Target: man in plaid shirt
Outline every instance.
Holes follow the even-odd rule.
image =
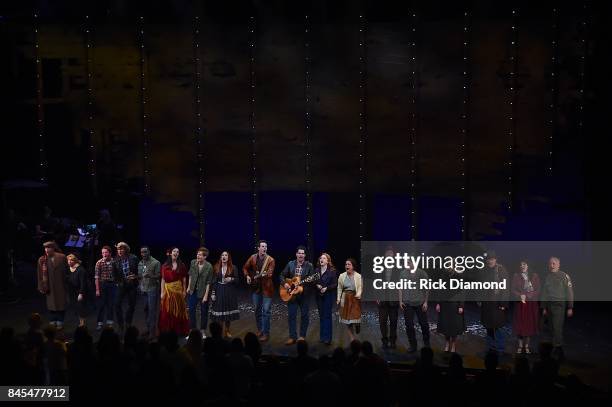
[[[97,261],[95,267],[95,277],[96,297],[98,305],[97,328],[98,330],[102,329],[104,322],[104,316],[106,312],[106,324],[112,327],[113,323],[114,305],[117,289],[117,279],[115,278],[112,255],[112,249],[108,246],[104,246],[101,250],[102,258]]]

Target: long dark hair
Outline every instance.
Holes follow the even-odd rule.
[[[223,251],[220,256],[214,267],[214,273],[218,275],[221,273],[222,263],[222,262],[221,258],[223,253],[226,252],[228,255],[227,267],[226,276],[230,276],[234,277],[233,268],[233,264],[231,255],[228,251]]]
[[[180,258],[180,249],[176,246],[171,246],[166,252],[167,257],[165,262],[164,265],[168,266],[172,266],[172,258],[171,254],[174,249],[178,249],[179,251],[179,257],[177,257],[177,271],[183,264]]]

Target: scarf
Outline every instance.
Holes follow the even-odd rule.
[[[44,293],[47,294],[49,291],[49,285],[48,268],[47,264],[48,258],[45,254],[39,258],[38,262],[38,266],[40,271],[41,276],[41,280],[39,289]]]
[[[523,290],[527,292],[532,292],[533,290],[533,286],[529,278],[528,273],[521,272],[521,275],[523,279]]]
[[[181,280],[177,280],[172,282],[164,284],[165,294],[161,304],[162,309],[174,317],[182,319],[188,319],[188,317],[184,300],[182,300],[183,288]]]

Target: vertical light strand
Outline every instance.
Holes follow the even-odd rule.
[[[251,16],[249,22],[249,54],[250,58],[249,62],[250,72],[250,110],[249,121],[251,136],[251,171],[253,222],[253,243],[256,245],[259,238],[259,193],[257,163],[257,144],[256,121],[256,74],[255,70],[256,40],[256,22],[255,17]]]
[[[409,138],[410,146],[409,150],[410,158],[410,187],[409,191],[410,205],[410,216],[411,240],[414,241],[418,239],[418,200],[417,195],[418,173],[418,147],[417,143],[418,133],[418,116],[417,112],[418,92],[418,84],[417,35],[417,15],[415,10],[412,11],[410,21],[410,88],[411,86],[409,125]]]
[[[310,39],[311,23],[308,15],[306,14],[304,24],[304,86],[305,108],[305,171],[306,217],[306,240],[308,251],[308,255],[312,258],[314,251],[313,222],[313,206],[311,170],[311,145],[312,123],[311,80],[311,55]]]
[[[552,27],[551,50],[551,75],[550,79],[551,87],[550,117],[549,122],[550,128],[549,133],[547,162],[546,171],[547,175],[552,176],[554,169],[554,145],[555,137],[558,131],[558,110],[559,88],[559,79],[558,50],[560,33],[559,28],[560,21],[559,18],[559,11],[557,7],[554,7],[552,11]]]
[[[462,93],[463,97],[462,102],[461,127],[461,143],[459,151],[459,155],[461,180],[460,207],[461,219],[460,226],[461,236],[463,240],[469,239],[469,184],[468,173],[469,136],[470,124],[469,120],[470,116],[470,98],[471,72],[470,58],[471,40],[471,18],[470,13],[467,9],[464,13],[463,30],[463,69],[462,73],[463,85]]]
[[[203,136],[201,105],[201,89],[202,85],[200,53],[200,16],[194,17],[193,43],[194,63],[194,114],[196,154],[197,180],[197,189],[198,193],[197,202],[197,208],[199,228],[199,241],[201,246],[205,246],[205,182],[204,159]]]
[[[367,131],[367,48],[366,44],[367,38],[367,23],[364,15],[360,15],[359,30],[359,43],[360,65],[359,77],[360,105],[359,146],[359,223],[360,229],[359,231],[360,241],[368,240],[367,225],[367,175],[366,168],[367,140],[368,136]]]
[[[578,33],[580,40],[579,49],[581,50],[580,61],[580,77],[578,103],[578,137],[583,147],[583,153],[584,158],[592,152],[588,150],[593,148],[590,140],[591,134],[585,135],[584,127],[585,123],[585,108],[587,84],[586,79],[587,60],[589,49],[589,29],[590,15],[589,0],[583,0],[582,9],[582,17]],[[583,211],[583,215],[585,219],[593,219],[593,214],[589,212],[589,208],[593,205],[585,205]],[[582,235],[584,240],[588,240],[586,228]],[[582,169],[588,167],[583,160]],[[583,192],[585,197],[588,193],[586,188]]]
[[[581,55],[580,56],[580,63],[579,104],[578,127],[578,136],[582,141],[584,134],[585,106],[586,70],[588,50],[588,25],[589,13],[588,0],[584,0],[583,5],[582,19],[579,30]]]
[[[94,109],[93,102],[94,98],[93,91],[93,75],[92,62],[93,54],[92,31],[90,20],[88,14],[85,17],[85,26],[84,30],[86,54],[87,98],[87,121],[88,143],[88,170],[92,192],[93,196],[97,196],[96,160],[94,121]]]
[[[507,176],[508,191],[507,194],[507,208],[510,212],[515,208],[513,203],[516,198],[516,179],[514,162],[517,143],[516,126],[516,116],[517,108],[516,104],[517,96],[518,56],[518,10],[513,8],[512,16],[510,54],[509,97],[508,96],[509,108],[509,126],[508,135],[509,143],[508,147]]]
[[[44,183],[47,182],[47,162],[45,144],[45,131],[44,118],[43,95],[43,79],[42,62],[40,53],[39,32],[40,27],[39,20],[39,15],[36,11],[34,14],[33,28],[34,34],[34,53],[36,77],[36,94],[37,116],[37,123],[39,151],[39,180]]]
[[[143,153],[144,192],[148,195],[151,189],[150,149],[150,136],[148,127],[147,84],[146,72],[147,68],[146,62],[145,33],[145,23],[144,18],[142,15],[139,19],[140,58],[140,64],[141,70],[140,74],[141,92],[141,103],[142,125]]]

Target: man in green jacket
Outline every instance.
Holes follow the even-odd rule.
[[[540,305],[542,309],[542,315],[552,331],[554,349],[559,359],[563,359],[563,328],[566,314],[568,318],[573,316],[574,295],[572,282],[568,274],[560,270],[560,260],[556,257],[551,257],[548,264],[549,272],[545,279],[541,292]]]
[[[209,253],[208,248],[201,247],[197,250],[196,259],[192,259],[188,273],[189,279],[187,292],[188,298],[188,305],[190,324],[190,329],[197,329],[196,314],[196,310],[199,304],[201,314],[200,317],[200,329],[204,339],[208,320],[208,301],[210,288],[210,284],[212,279],[212,265],[206,259]]]
[[[160,270],[161,265],[158,260],[151,256],[150,249],[146,246],[142,246],[140,250],[142,259],[138,264],[138,274],[140,281],[140,289],[146,295],[146,300],[144,310],[147,327],[146,336],[152,339],[157,337],[157,325],[159,318],[160,292],[160,281],[161,277]]]

